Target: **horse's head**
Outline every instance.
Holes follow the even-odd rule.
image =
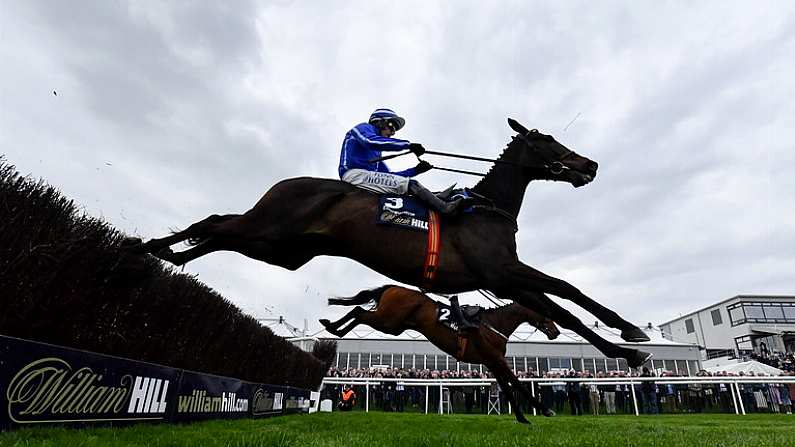
[[[510,127],[518,133],[513,144],[522,144],[525,150],[519,151],[518,159],[514,161],[526,169],[534,172],[536,178],[547,180],[562,181],[568,182],[575,187],[579,187],[589,183],[595,178],[598,167],[597,163],[570,150],[549,135],[542,134],[535,129],[529,130],[515,120],[509,118],[508,122]]]

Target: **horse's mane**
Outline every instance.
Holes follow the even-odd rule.
[[[501,165],[498,163],[493,163],[484,177],[473,187],[473,190],[480,193],[482,189],[487,187],[488,183],[494,179],[494,171]],[[508,157],[515,158],[514,154],[516,150],[516,137],[511,137],[511,140],[502,151],[496,160],[507,161]]]
[[[522,307],[518,304],[514,302],[511,303],[491,308],[483,308],[483,311],[481,313],[481,317],[490,323],[492,323],[494,317],[502,311],[509,307],[513,306],[517,306]]]
[[[526,170],[518,166],[504,163],[495,163],[483,178],[472,188],[473,192],[491,200],[496,207],[506,212],[515,218],[518,214],[527,184],[533,178],[528,176]],[[508,162],[518,163],[520,159],[519,151],[525,148],[521,140],[514,136],[496,160]]]

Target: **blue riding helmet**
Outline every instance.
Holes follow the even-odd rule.
[[[396,131],[400,130],[405,124],[405,119],[397,115],[393,110],[386,108],[379,108],[374,111],[370,116],[368,122],[371,124],[375,124],[381,121],[393,122],[394,130]]]

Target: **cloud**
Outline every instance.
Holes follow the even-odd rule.
[[[793,293],[794,242],[795,181],[788,171],[795,160],[790,129],[795,127],[792,4],[772,2],[752,9],[741,3],[678,5],[501,2],[497,3],[353,2],[337,5],[287,2],[216,4],[111,2],[70,3],[16,2],[0,18],[0,53],[5,69],[0,72],[0,151],[24,172],[42,177],[124,231],[153,238],[213,214],[246,212],[277,180],[304,175],[335,177],[342,135],[377,107],[392,106],[409,120],[402,136],[435,149],[495,157],[510,139],[507,115],[552,135],[572,149],[601,163],[597,180],[583,189],[547,182],[530,184],[520,217],[519,256],[531,266],[568,281],[633,322],[657,322],[740,293]],[[323,308],[326,295],[343,295],[391,281],[351,261],[321,257],[294,273],[225,252],[196,260],[185,268],[251,312],[260,312],[266,302],[295,323],[347,311]],[[437,190],[452,184],[473,185],[477,179],[433,171],[420,180]],[[439,165],[486,171],[484,164],[427,157]],[[409,156],[390,165],[401,169],[414,163]],[[472,293],[464,301],[481,302]]]

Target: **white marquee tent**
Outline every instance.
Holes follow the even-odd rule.
[[[755,374],[763,373],[769,375],[779,375],[784,371],[757,361],[752,360],[744,362],[734,363],[716,366],[706,368],[707,371],[715,373],[725,371],[725,372],[739,374],[740,372],[747,373],[752,372]]]

